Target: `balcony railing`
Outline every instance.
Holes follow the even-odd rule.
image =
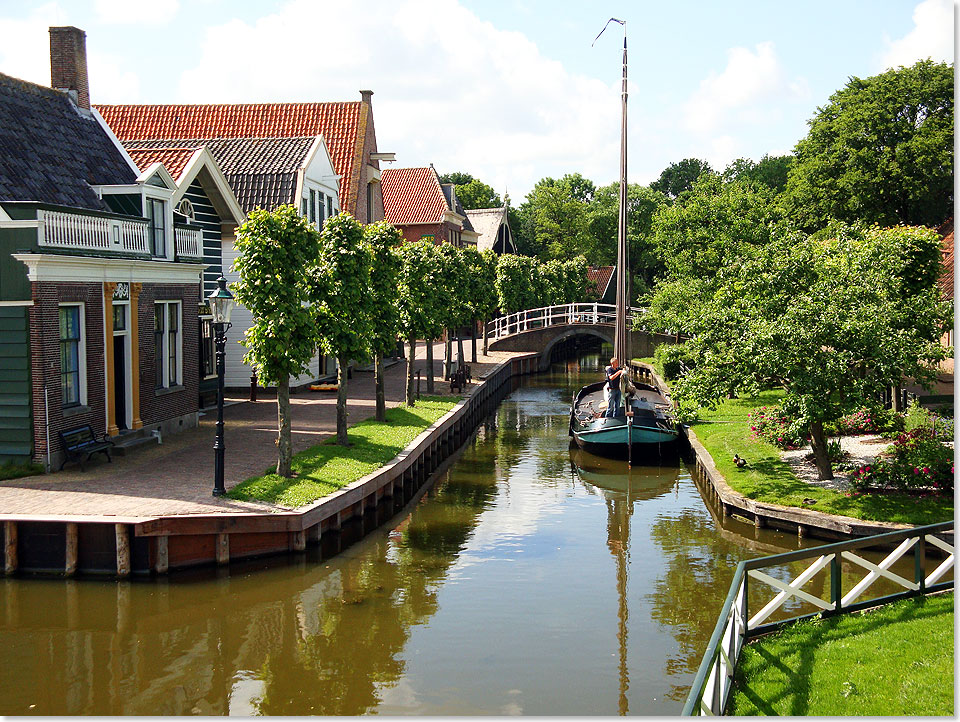
[[[88,251],[120,252],[150,256],[147,235],[147,220],[132,219],[126,220],[108,217],[47,210],[38,210],[39,234],[38,242],[41,247],[46,247]]]
[[[196,227],[182,226],[177,225],[174,229],[175,233],[175,254],[177,259],[198,260],[202,260],[203,256],[203,243],[202,230]]]

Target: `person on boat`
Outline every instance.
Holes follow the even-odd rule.
[[[621,400],[621,396],[619,379],[624,370],[619,368],[620,363],[618,357],[613,357],[610,361],[610,365],[605,368],[606,379],[607,379],[604,389],[607,400],[607,408],[604,416],[612,418],[616,416],[618,411]]]

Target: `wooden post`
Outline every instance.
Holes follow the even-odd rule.
[[[122,577],[130,576],[130,552],[128,528],[126,524],[118,523],[115,525],[116,547],[116,570],[117,576]]]
[[[166,574],[169,570],[169,548],[168,550],[169,537],[167,535],[156,537],[155,544],[155,565],[154,569],[157,574]]]
[[[230,560],[229,537],[228,533],[220,533],[217,535],[216,550],[216,560],[218,565],[224,565],[228,564]]]
[[[5,547],[5,573],[9,575],[15,573],[18,567],[17,542],[17,523],[14,521],[6,521],[4,525]]]
[[[66,526],[65,557],[65,567],[64,571],[66,576],[72,576],[76,573],[78,556],[78,523],[68,522]]]
[[[292,532],[292,545],[294,551],[305,551],[306,547],[306,533],[302,530]]]

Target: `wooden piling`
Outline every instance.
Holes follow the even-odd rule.
[[[229,534],[225,533],[220,533],[217,535],[216,552],[216,561],[218,565],[224,565],[228,564],[230,559]]]
[[[14,521],[7,521],[4,523],[5,569],[5,573],[9,575],[15,573],[18,567],[17,540],[17,523]]]
[[[115,526],[116,548],[116,574],[120,577],[127,577],[130,573],[130,556],[129,533],[127,524],[117,523]]]
[[[69,522],[66,524],[65,543],[65,565],[64,572],[67,577],[72,576],[76,573],[78,558],[78,524],[74,522]]]

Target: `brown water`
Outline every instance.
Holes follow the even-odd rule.
[[[736,564],[742,559],[797,548],[797,537],[725,521],[722,526],[703,501],[683,462],[652,457],[644,468],[633,468],[568,449],[567,414],[573,392],[598,372],[583,375],[574,361],[551,374],[526,378],[425,494],[384,525],[348,547],[350,533],[296,558],[251,562],[225,570],[174,574],[168,580],[132,581],[0,579],[0,714],[209,714],[529,714],[533,715],[678,714],[714,626]],[[347,547],[334,557],[332,546]]]

